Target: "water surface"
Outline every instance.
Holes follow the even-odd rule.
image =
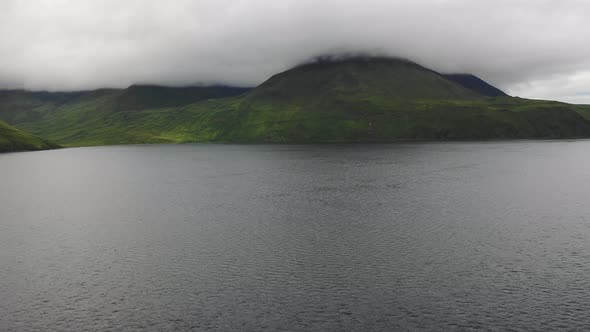
[[[0,155],[0,331],[209,330],[590,330],[590,141],[521,141],[488,143],[434,143],[363,145],[205,145],[101,147]]]

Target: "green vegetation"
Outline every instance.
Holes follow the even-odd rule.
[[[218,87],[200,87],[179,89],[150,86],[133,86],[125,90],[107,89],[85,92],[52,94],[17,91],[0,92],[0,118],[27,131],[67,146],[80,146],[143,143],[175,143],[213,141],[232,142],[296,142],[383,141],[401,139],[474,139],[590,137],[590,106],[572,105],[557,102],[529,100],[505,96],[502,92],[473,76],[459,74],[452,79],[407,61],[382,58],[355,58],[315,62],[300,66],[275,76],[253,90]]]
[[[8,125],[0,120],[0,152],[23,151],[43,150],[46,149],[59,148],[59,146],[55,144],[42,139]]]

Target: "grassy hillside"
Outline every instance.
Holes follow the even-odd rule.
[[[224,90],[218,95],[216,88],[193,88],[189,90],[144,86],[135,86],[125,90],[103,90],[58,96],[54,98],[21,92],[19,96],[7,98],[0,95],[0,117],[28,131],[67,146],[102,145],[136,143],[174,143],[203,141],[260,142],[381,141],[399,139],[470,139],[590,137],[590,107],[545,101],[535,101],[509,97],[477,78],[464,75],[452,80],[440,74],[407,61],[382,58],[356,58],[331,61],[322,60],[297,67],[273,77],[253,90]]]
[[[14,124],[33,121],[41,121],[47,116],[65,109],[82,105],[93,105],[95,109],[107,112],[114,111],[125,112],[156,108],[182,106],[204,100],[235,96],[245,93],[251,89],[220,86],[172,88],[168,87],[145,85],[134,85],[126,89],[102,89],[91,91],[69,92],[35,92],[19,90],[0,90],[0,118],[9,123]]]
[[[15,128],[1,121],[0,122],[0,152],[23,151],[43,150],[46,149],[58,148],[59,146],[55,144]]]
[[[166,117],[169,125],[159,133],[159,137],[178,142],[199,141],[270,142],[379,141],[398,139],[468,139],[588,137],[590,133],[590,123],[569,105],[565,104],[507,98],[487,99],[473,101],[421,100],[398,102],[364,100],[346,103],[335,103],[335,107],[320,105],[316,108],[304,108],[295,104],[251,104],[247,98],[239,98],[231,101],[214,101],[192,105],[176,113],[168,111],[153,111],[152,116]],[[183,117],[191,118],[195,121],[175,121]]]
[[[117,111],[136,111],[146,109],[154,108],[175,107],[190,104],[202,100],[215,99],[238,95],[249,91],[249,89],[241,88],[219,86],[199,87],[191,87],[175,88],[150,85],[134,85],[120,92],[115,101]]]

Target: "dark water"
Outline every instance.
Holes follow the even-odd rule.
[[[441,143],[372,145],[270,146],[204,145],[103,147],[0,155],[0,331],[11,331],[254,330],[590,330],[590,141],[563,142]]]

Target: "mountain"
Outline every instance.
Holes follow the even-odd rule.
[[[0,93],[0,118],[27,131],[67,146],[78,146],[141,143],[174,143],[208,141],[241,142],[302,142],[381,141],[404,139],[477,139],[590,137],[590,106],[531,100],[510,97],[477,77],[470,75],[444,75],[406,60],[380,57],[354,57],[350,58],[320,58],[278,74],[253,89],[213,87],[171,88],[152,86],[132,86],[127,89],[105,89],[75,93],[53,94],[18,91]]]
[[[10,126],[4,122],[0,121],[0,152],[23,151],[43,150],[48,149],[59,148],[59,146],[55,144]]]
[[[179,106],[212,99],[240,95],[250,90],[246,88],[219,86],[176,88],[146,85],[135,85],[125,89],[101,89],[90,91],[59,93],[12,90],[0,91],[0,119],[43,137],[49,138],[66,146],[111,145],[111,144],[172,143],[178,140],[160,136],[158,132],[167,126],[168,117],[173,116]],[[163,110],[168,111],[163,116],[157,115]],[[189,118],[184,120],[193,121]]]
[[[482,97],[479,93],[466,88],[433,71],[406,60],[392,58],[370,57],[356,57],[339,59],[320,58],[313,62],[302,65],[272,77],[252,92],[251,96],[283,101],[299,101],[307,103],[321,99],[334,98],[353,95],[358,96],[371,96],[384,99],[476,99]]]
[[[464,87],[476,92],[482,95],[492,97],[504,97],[509,96],[499,89],[493,86],[481,79],[476,76],[469,74],[447,74],[442,76],[448,80],[452,81],[459,84]]]
[[[175,88],[152,85],[134,85],[121,92],[116,101],[116,109],[119,111],[136,111],[145,109],[156,108],[176,107],[193,103],[202,100],[223,98],[243,94],[251,89],[246,88],[242,88],[222,86],[188,87]]]
[[[221,86],[193,87],[182,87],[178,88],[150,85],[133,85],[125,89],[102,89],[90,91],[66,92],[36,92],[21,90],[0,90],[0,117],[10,123],[19,123],[24,121],[37,120],[54,110],[73,105],[99,103],[100,109],[107,111],[117,111],[121,112],[181,106],[197,102],[202,100],[222,98],[239,95],[249,91],[250,89],[244,88]]]

